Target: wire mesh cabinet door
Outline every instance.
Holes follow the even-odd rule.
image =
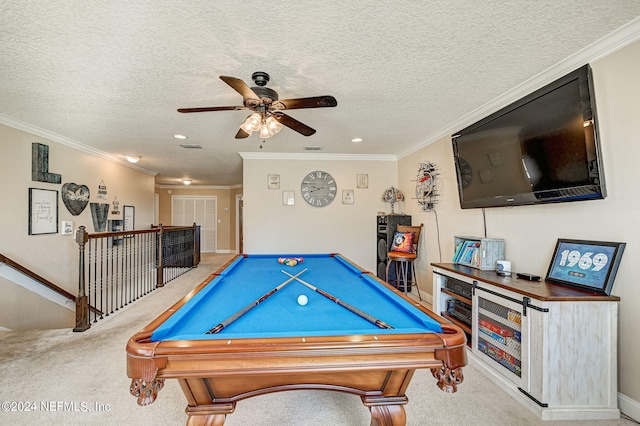
[[[474,331],[472,343],[472,351],[494,370],[505,377],[527,393],[529,390],[529,319],[526,314],[525,302],[520,302],[514,293],[512,298],[508,295],[503,296],[480,285],[476,289],[473,305],[474,309]],[[523,296],[519,296],[521,301]]]

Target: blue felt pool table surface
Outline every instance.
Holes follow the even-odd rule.
[[[151,337],[151,341],[221,339],[302,336],[315,336],[406,333],[442,333],[442,328],[438,322],[414,306],[399,294],[339,255],[319,254],[308,255],[251,255],[239,256],[216,275],[199,291],[154,331]],[[289,283],[216,334],[204,334],[209,330],[290,278],[282,270],[294,276],[305,269],[299,278],[368,314],[390,325],[394,329],[382,329],[294,279]],[[304,261],[294,266],[286,266],[278,262],[279,257],[302,257]],[[308,303],[303,306],[298,304],[297,299],[302,293],[308,297]]]

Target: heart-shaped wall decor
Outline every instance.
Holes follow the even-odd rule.
[[[78,185],[74,183],[65,183],[62,187],[61,195],[64,204],[67,209],[72,215],[77,216],[85,209],[89,202],[90,194],[89,188],[85,185]]]

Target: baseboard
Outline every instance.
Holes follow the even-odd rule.
[[[634,400],[623,394],[618,393],[618,405],[621,412],[625,415],[629,417],[638,422],[640,422],[640,402]]]
[[[622,407],[619,393],[618,404],[621,409],[601,407],[596,408],[572,407],[542,407],[518,390],[517,386],[492,368],[487,365],[468,349],[467,354],[469,363],[475,367],[510,396],[527,408],[542,420],[555,420],[559,421],[570,420],[608,420],[620,418],[620,414]],[[639,404],[633,400],[636,415],[640,409]],[[626,414],[630,417],[635,418],[630,414]]]

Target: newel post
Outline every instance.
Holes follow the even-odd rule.
[[[201,228],[194,221],[193,228],[193,262],[192,266],[195,267],[199,266],[201,256],[200,247],[200,236]]]
[[[162,223],[158,225],[159,230],[157,236],[157,278],[156,287],[164,287],[163,274],[163,236],[164,232]]]
[[[76,325],[73,331],[76,332],[82,332],[90,328],[88,299],[85,288],[85,245],[88,241],[88,235],[85,226],[80,226],[75,235],[75,240],[79,246],[79,284],[78,295],[76,299]]]

